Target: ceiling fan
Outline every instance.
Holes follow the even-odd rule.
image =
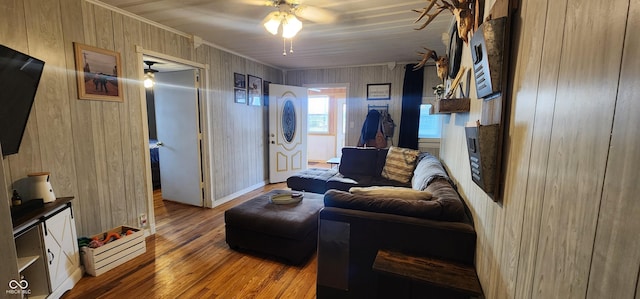
[[[325,9],[318,7],[301,3],[301,1],[293,0],[267,0],[263,2],[266,6],[270,6],[278,8],[280,12],[284,11],[285,12],[293,14],[298,17],[315,23],[326,24],[334,23],[337,19],[337,14],[331,10]],[[273,12],[270,14],[277,13],[278,12]]]
[[[270,12],[265,18],[262,23],[266,30],[271,34],[276,35],[280,32],[283,39],[283,56],[287,56],[286,47],[286,40],[289,39],[291,44],[289,53],[293,53],[293,49],[292,40],[302,28],[302,23],[297,17],[316,23],[327,24],[335,22],[337,18],[336,14],[328,10],[312,6],[302,4],[296,0],[268,0],[262,3],[267,6],[275,7],[279,10]]]

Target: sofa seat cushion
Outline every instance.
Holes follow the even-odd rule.
[[[287,178],[287,186],[293,190],[303,191],[322,194],[326,191],[326,182],[331,178],[337,174],[337,169],[315,168],[311,168],[300,172],[293,176]]]
[[[387,186],[402,187],[406,187],[411,188],[411,184],[388,179],[381,177],[375,177],[371,178],[370,186]]]
[[[429,219],[441,219],[442,207],[440,201],[413,200],[393,198],[369,196],[354,194],[347,192],[336,190],[329,190],[325,193],[324,200],[325,207],[333,207],[373,212],[399,215]]]
[[[348,191],[352,187],[365,187],[372,186],[372,182],[373,178],[372,176],[362,175],[353,175],[348,177],[340,173],[339,173],[329,179],[326,183],[326,190],[333,189],[344,191]]]

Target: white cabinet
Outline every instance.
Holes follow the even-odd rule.
[[[20,273],[20,282],[25,281],[24,285],[29,287],[21,291],[30,298],[49,298],[56,299],[61,297],[63,293],[72,288],[81,278],[83,274],[80,261],[75,224],[71,204],[68,202],[47,204],[43,212],[26,221],[16,231],[14,226],[14,234],[18,265],[18,269]]]
[[[79,271],[80,267],[79,249],[77,243],[77,236],[71,208],[66,208],[62,210],[45,217],[41,224],[43,229],[43,238],[45,247],[46,265],[48,269],[50,288],[53,294],[49,297],[55,298],[59,297],[67,290],[71,288],[76,283],[64,282],[73,276],[75,272]]]
[[[34,225],[23,233],[15,237],[15,244],[17,253],[18,269],[20,275],[14,280],[20,283],[20,285],[14,284],[14,286],[10,286],[11,295],[17,295],[11,298],[20,298],[20,295],[30,298],[46,298],[50,293],[47,273],[47,269],[45,263],[41,230],[39,225]]]

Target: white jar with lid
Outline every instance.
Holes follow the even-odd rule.
[[[50,172],[39,172],[37,173],[32,173],[28,174],[30,185],[31,198],[34,199],[38,198],[42,198],[45,203],[54,202],[56,198],[50,183]]]

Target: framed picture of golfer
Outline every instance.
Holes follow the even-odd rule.
[[[79,99],[90,100],[123,101],[120,53],[104,49],[94,47],[78,43],[74,43],[76,70],[78,89],[78,95]]]

